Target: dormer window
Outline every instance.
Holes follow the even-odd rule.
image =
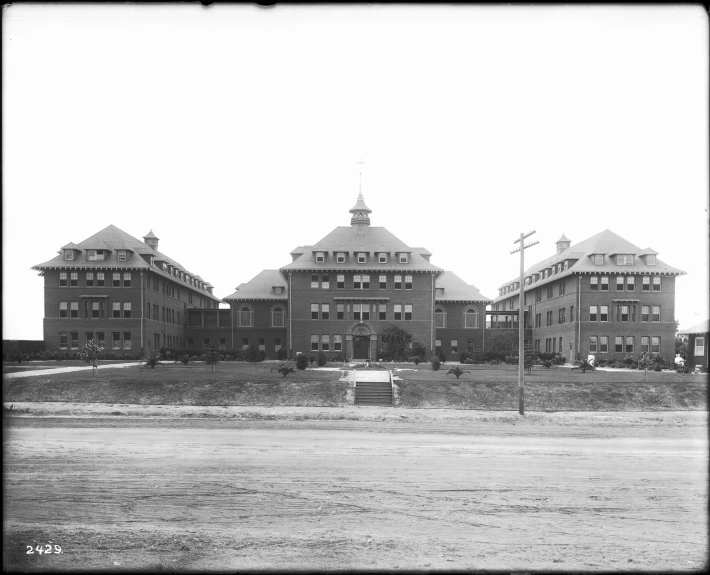
[[[284,288],[280,286],[276,286],[275,288],[274,286],[274,294],[277,295],[281,295],[283,294],[283,290]]]
[[[604,265],[604,255],[600,254],[595,254],[593,257],[593,261],[594,265],[600,266]]]
[[[387,263],[387,253],[379,253],[378,256],[378,261],[380,264],[384,264]]]
[[[105,257],[104,250],[88,250],[87,253],[87,257],[88,261],[104,261]]]
[[[117,253],[117,260],[120,261],[126,261],[127,259],[127,251],[125,250],[119,250]]]
[[[155,264],[154,256],[150,256],[150,265],[152,266],[156,265]]]
[[[408,263],[408,254],[404,253],[400,253],[402,254],[399,254],[399,262],[400,264],[404,264]]]
[[[168,265],[164,262],[162,265],[162,269],[165,271],[167,271],[168,267]]]
[[[650,254],[646,256],[646,265],[656,265],[656,257],[654,254]]]
[[[621,255],[617,255],[617,265],[633,265],[633,255],[629,254],[619,254]]]
[[[319,263],[323,263],[325,260],[325,256],[324,252],[316,252],[316,262]]]
[[[345,253],[339,252],[341,253],[337,253],[336,259],[337,263],[345,263]]]
[[[361,252],[357,254],[357,262],[363,264],[361,263],[366,263],[366,254]]]
[[[565,272],[568,268],[568,261],[565,261],[563,265],[563,269]]]
[[[64,259],[68,261],[74,260],[74,250],[68,249],[69,250],[64,250]]]
[[[437,286],[436,291],[436,296],[439,297],[443,297],[444,295],[444,288],[438,288]]]

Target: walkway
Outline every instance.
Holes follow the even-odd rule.
[[[64,373],[78,371],[89,370],[93,369],[91,365],[87,366],[81,366],[65,367],[45,369],[3,374],[3,378],[9,379],[31,377],[45,375],[52,375],[60,373]],[[108,368],[122,368],[134,366],[138,366],[140,364],[131,362],[132,363],[126,363],[103,365],[101,365],[97,368],[99,372]]]

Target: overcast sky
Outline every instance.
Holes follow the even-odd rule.
[[[364,161],[362,185],[373,226],[384,226],[408,245],[430,249],[433,261],[494,298],[500,285],[518,274],[519,257],[508,254],[520,232],[535,229],[539,245],[525,251],[529,265],[550,255],[563,232],[574,243],[608,228],[638,246],[656,249],[660,259],[688,273],[677,280],[676,315],[683,329],[708,318],[708,19],[700,7],[646,7],[308,6],[94,5],[13,5],[4,10],[3,27],[3,339],[42,339],[43,281],[30,267],[53,258],[63,244],[81,241],[112,223],[138,239],[153,229],[162,251],[214,285],[216,295],[223,298],[261,271],[286,265],[295,246],[315,243],[337,226],[347,226],[358,194],[359,159]]]

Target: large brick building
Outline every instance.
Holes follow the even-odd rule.
[[[33,267],[44,277],[44,342],[47,349],[77,350],[89,340],[95,340],[107,350],[137,356],[146,354],[150,349],[164,347],[183,347],[186,343],[184,326],[188,308],[215,310],[221,300],[212,294],[213,286],[158,250],[159,239],[150,231],[142,242],[111,225],[78,244],[70,243],[61,248],[56,258]]]
[[[658,353],[666,359],[673,359],[675,349],[675,278],[685,273],[659,260],[655,251],[649,248],[641,249],[608,229],[574,245],[563,235],[556,244],[556,253],[528,268],[524,274],[524,320],[533,348],[545,352],[558,352],[571,361],[592,355],[598,358],[621,359],[629,352],[636,356],[643,351]],[[520,278],[502,284],[493,305],[495,314],[510,313],[516,317],[519,312]]]

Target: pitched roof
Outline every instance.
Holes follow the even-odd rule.
[[[152,266],[140,256],[155,256],[156,260],[164,261],[193,277],[198,277],[176,261],[158,251],[153,249],[142,241],[128,234],[114,225],[110,225],[79,243],[75,249],[83,250],[74,260],[65,260],[62,254],[44,263],[35,265],[31,269],[40,270],[52,268],[97,269],[115,268],[128,269],[143,269],[150,270],[161,275],[175,279],[175,277],[156,266]],[[103,261],[88,261],[87,249],[97,249],[110,250]],[[128,257],[126,261],[118,261],[116,250],[129,250],[135,253],[137,257]],[[220,299],[206,291],[186,283],[187,286],[216,301],[221,301]]]
[[[710,333],[710,320],[706,320],[702,322],[687,329],[678,331],[681,334],[705,334]]]
[[[287,288],[288,290],[287,282],[279,270],[263,270],[248,282],[240,284],[232,294],[224,298],[224,301],[235,300],[277,300],[286,301],[288,298]],[[281,295],[274,294],[273,287],[280,287],[284,288]]]
[[[331,270],[349,270],[354,269],[381,270],[422,271],[443,272],[443,270],[427,261],[421,254],[430,255],[428,251],[410,247],[383,227],[368,227],[365,235],[356,235],[352,226],[342,226],[336,228],[313,246],[301,246],[292,251],[292,255],[301,254],[291,263],[281,268],[282,271],[326,269]],[[405,265],[391,259],[385,264],[381,264],[372,258],[367,264],[356,264],[351,260],[341,264],[336,263],[334,252],[346,252],[350,254],[357,252],[368,252],[372,254],[383,251],[389,253],[402,252],[411,253],[411,257]],[[324,263],[316,263],[314,251],[327,251],[332,256]]]
[[[436,278],[435,287],[439,289],[443,288],[443,295],[435,295],[435,302],[452,302],[456,301],[463,302],[489,302],[493,300],[481,294],[479,290],[474,286],[466,283],[459,277],[451,271],[446,271]]]
[[[642,249],[607,229],[586,239],[527,268],[524,273],[526,277],[562,262],[569,261],[568,269],[564,271],[540,280],[531,285],[537,286],[578,273],[591,273],[600,274],[614,272],[628,274],[655,274],[682,275],[687,273],[656,259],[656,265],[650,266],[637,257],[632,265],[617,266],[611,259],[607,257],[603,266],[595,266],[590,256],[597,254],[603,254],[609,256],[613,254],[632,254],[637,256],[658,253],[648,248]],[[516,289],[494,299],[496,301],[507,298],[519,291]],[[508,286],[521,278],[517,277],[504,283],[500,287]]]
[[[61,249],[66,250],[72,249],[73,250],[80,250],[79,246],[73,243],[74,242],[69,242],[69,243],[62,247]]]

